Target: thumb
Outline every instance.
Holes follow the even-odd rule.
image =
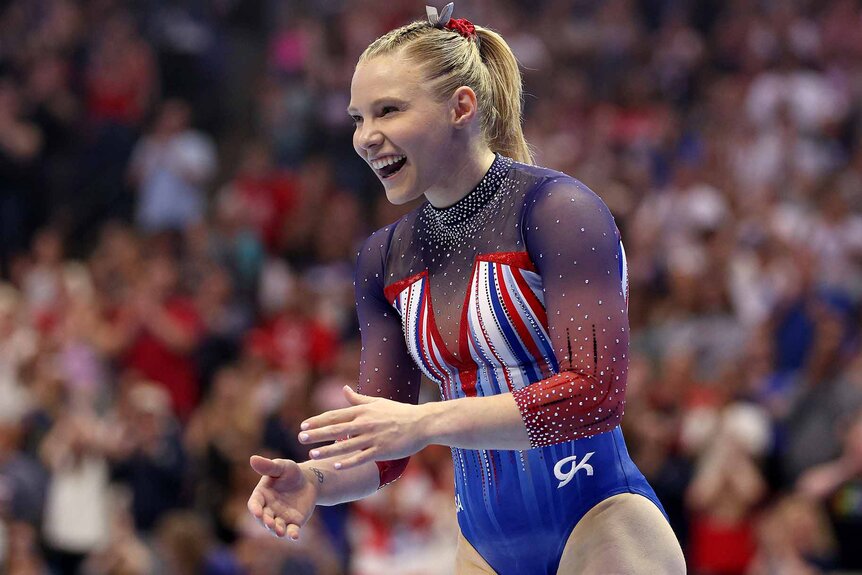
[[[345,385],[343,389],[345,396],[349,402],[353,405],[358,405],[370,403],[376,400],[377,398],[372,397],[360,394],[352,389],[349,385]]]
[[[250,459],[250,464],[254,471],[263,476],[280,477],[287,471],[289,460],[279,459],[271,459],[263,457],[254,454]]]

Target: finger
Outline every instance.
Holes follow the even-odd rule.
[[[265,477],[277,478],[284,485],[294,485],[302,479],[302,472],[297,463],[288,459],[269,459],[257,456],[252,456],[251,463],[253,469]]]
[[[339,455],[348,454],[367,448],[372,444],[371,438],[365,435],[338,442],[317,449],[311,450],[310,457],[317,460],[331,458]]]
[[[300,534],[300,527],[295,524],[289,524],[286,529],[286,533],[288,538],[294,541],[299,540]]]
[[[345,439],[353,435],[357,435],[360,430],[356,428],[356,424],[353,422],[325,426],[320,428],[309,431],[304,431],[299,434],[299,442],[305,444],[311,444],[326,441],[333,441]]]
[[[348,384],[343,387],[344,394],[347,400],[353,405],[360,405],[370,403],[380,398],[377,398],[363,395],[353,390]]]
[[[262,517],[262,521],[265,527],[270,530],[274,531],[275,527],[275,516],[273,511],[270,507],[265,507],[263,511]]]
[[[254,454],[250,459],[250,465],[258,474],[273,477],[279,477],[284,473],[285,469],[284,462],[287,460],[265,458]]]
[[[250,513],[257,519],[261,519],[263,512],[263,508],[265,504],[265,498],[261,493],[254,491],[248,500],[247,507]]]
[[[274,532],[277,537],[282,537],[286,534],[287,528],[287,523],[282,518],[278,517],[275,520],[275,528]]]
[[[351,407],[329,411],[314,417],[308,419],[303,422],[300,427],[304,431],[312,429],[318,429],[325,426],[352,421],[356,416],[359,410],[356,405]]]

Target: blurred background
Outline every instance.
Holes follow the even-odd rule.
[[[245,502],[257,479],[247,463],[250,453],[306,459],[294,436],[302,418],[343,405],[339,387],[357,380],[359,344],[352,295],[352,266],[359,241],[404,212],[387,203],[377,180],[352,151],[348,88],[357,55],[380,33],[424,15],[423,1],[145,0],[3,0],[0,4],[0,566],[9,574],[443,574],[452,572],[455,520],[449,451],[431,447],[413,458],[403,479],[362,503],[317,510],[299,545],[277,540],[252,521]],[[804,574],[862,571],[862,139],[862,4],[853,0],[544,0],[531,2],[458,0],[455,15],[500,30],[524,65],[526,131],[540,164],[568,172],[595,190],[613,211],[630,257],[632,345],[625,432],[632,456],[664,501],[694,574]]]

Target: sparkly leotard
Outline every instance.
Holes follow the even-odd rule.
[[[500,575],[555,573],[566,542],[577,521],[597,503],[617,493],[639,493],[661,506],[649,485],[630,459],[619,426],[624,406],[628,345],[626,258],[614,220],[604,203],[579,181],[557,171],[521,164],[499,155],[476,189],[453,206],[439,211],[427,202],[395,223],[375,232],[359,251],[355,290],[363,343],[360,386],[363,393],[416,403],[421,372],[438,384],[443,400],[512,392],[521,411],[533,449],[521,451],[452,449],[456,487],[456,510],[463,535]],[[382,485],[397,478],[407,462],[379,462]]]

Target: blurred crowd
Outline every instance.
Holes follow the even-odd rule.
[[[250,453],[307,459],[295,436],[302,418],[343,405],[340,387],[357,379],[359,346],[352,291],[352,267],[358,242],[405,211],[387,204],[373,173],[353,154],[347,108],[353,64],[372,38],[424,14],[424,3],[411,0],[211,0],[5,0],[0,8],[0,572],[12,574],[168,575],[450,573],[454,551],[455,519],[449,451],[431,447],[413,458],[403,479],[362,503],[318,509],[298,545],[276,540],[250,518],[245,502],[257,478],[247,463]],[[862,569],[862,52],[862,5],[856,0],[538,0],[534,2],[459,0],[455,14],[501,31],[525,68],[525,131],[540,164],[570,173],[595,190],[611,208],[623,236],[630,265],[632,348],[624,431],[633,458],[659,493],[694,574],[802,575]],[[426,385],[423,398],[434,400],[437,388]]]

